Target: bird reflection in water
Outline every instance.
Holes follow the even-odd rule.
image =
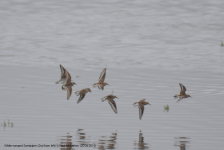
[[[75,149],[71,147],[73,146],[69,146],[72,145],[72,137],[71,134],[70,136],[68,132],[66,136],[61,136],[64,138],[59,140],[61,140],[60,145],[61,143],[61,150],[73,150]]]
[[[106,149],[115,149],[115,146],[117,137],[117,133],[112,133],[112,135],[108,136],[100,136],[100,139],[98,141],[94,142],[92,141],[94,141],[90,136],[86,136],[86,133],[82,130],[84,129],[78,129],[77,134],[76,133],[78,141],[76,141],[80,144],[90,144],[94,145],[95,148],[103,150]]]
[[[84,146],[83,147],[87,145],[88,148],[93,147],[91,148],[96,148],[101,150],[110,149],[116,149],[116,147],[117,133],[111,133],[111,135],[107,136],[100,136],[99,140],[94,138],[94,139],[89,136],[88,137],[83,129],[78,129],[75,135],[75,142],[74,140],[72,144],[72,137],[69,133],[65,136],[60,136],[64,138],[60,139],[60,144],[64,146],[61,146],[61,150],[73,150],[76,148],[68,145],[78,145],[76,146],[80,147]]]
[[[177,141],[176,140],[174,146],[179,146],[180,148],[180,150],[186,150],[186,146],[187,147],[189,146],[186,144],[190,143],[189,139],[191,138],[183,137],[177,137],[175,138]]]
[[[147,147],[148,143],[144,143],[144,139],[143,134],[140,129],[139,136],[139,140],[137,143],[135,140],[134,145],[135,146],[134,149],[149,149],[148,145]]]
[[[96,147],[101,150],[110,149],[116,149],[115,145],[116,146],[117,133],[113,133],[109,136],[100,136],[100,138],[97,144],[96,144],[97,146]]]
[[[87,136],[85,132],[84,133],[83,129],[78,129],[76,135],[77,142],[80,144],[92,144],[90,136]]]

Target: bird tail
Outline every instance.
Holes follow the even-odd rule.
[[[135,105],[139,102],[136,102],[132,104],[134,105],[132,106],[136,107],[138,105]]]
[[[97,85],[95,82],[93,85],[94,89]]]
[[[101,99],[103,103],[106,99],[106,97],[104,97],[102,98]]]
[[[79,91],[76,91],[75,94],[78,95],[79,95]]]

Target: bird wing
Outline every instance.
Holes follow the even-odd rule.
[[[82,101],[82,100],[85,96],[87,94],[83,91],[81,91],[79,92],[80,96],[77,102],[77,104]]]
[[[178,102],[183,99],[183,97],[179,97],[178,101],[176,102]]]
[[[106,67],[101,73],[99,79],[99,83],[104,83],[104,82],[106,75]]]
[[[180,94],[181,95],[185,95],[186,88],[183,84],[179,83],[181,89]]]
[[[65,73],[66,79],[65,84],[72,82],[71,81],[71,76],[69,72],[65,69]]]
[[[64,75],[66,74],[64,74],[66,69],[60,64],[61,76],[63,78],[67,77]]]
[[[102,84],[98,84],[98,89],[104,90],[104,85]]]
[[[72,92],[72,86],[67,86],[67,99],[68,101],[71,96]]]
[[[139,115],[140,121],[142,117],[144,112],[144,105],[140,103],[138,103],[139,113]]]
[[[107,98],[108,102],[115,113],[117,113],[117,109],[115,101],[112,99],[108,99]]]

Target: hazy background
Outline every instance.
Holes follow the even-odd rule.
[[[223,48],[220,47],[220,40],[224,40],[223,38],[224,32],[223,28],[224,24],[223,18],[224,14],[223,8],[224,2],[221,0],[208,1],[210,0],[185,1],[175,0],[166,1],[162,0],[131,0],[109,0],[105,1],[99,0],[69,0],[65,1],[55,0],[40,0],[36,1],[32,0],[28,1],[24,0],[15,1],[11,0],[2,0],[0,3],[0,16],[1,20],[0,25],[0,51],[0,65],[5,66],[36,66],[57,67],[61,62],[64,66],[79,67],[107,67],[124,68],[128,67],[145,68],[152,68],[168,70],[206,70],[219,72],[223,72],[224,56]]]
[[[201,149],[206,150],[223,150],[224,144],[224,105],[223,101],[224,91],[224,47],[219,46],[224,39],[224,13],[223,8],[224,4],[223,0],[199,0],[195,1],[165,0],[72,0],[28,0],[0,0],[0,80],[1,84],[0,89],[0,146],[2,150],[21,149],[43,150],[52,149],[60,149],[59,147],[53,148],[6,148],[3,144],[59,144],[63,142],[78,144],[88,143],[96,145],[95,149],[148,149],[155,150],[159,149],[176,150],[182,149],[193,150]],[[61,84],[55,84],[60,78],[59,64],[63,65],[70,73],[73,80],[78,84],[73,86],[73,92],[68,102],[66,91],[61,91]],[[92,87],[92,83],[96,83],[103,68],[107,68],[106,81],[111,85],[105,87],[104,91]],[[120,99],[115,99],[119,114],[114,113],[107,102],[101,102],[101,98],[113,92]],[[146,107],[142,120],[139,120],[138,108],[131,105],[144,97],[151,105]],[[179,82],[186,86],[188,92],[193,98],[184,99],[178,102],[172,97],[180,91]],[[92,93],[88,93],[82,102],[77,104],[78,98],[74,92],[84,88],[91,88]],[[169,112],[164,111],[164,105],[169,105]],[[82,150],[93,148],[73,148]]]

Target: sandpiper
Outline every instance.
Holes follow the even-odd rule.
[[[66,77],[65,74],[65,70],[66,70],[60,63],[61,75],[61,79],[55,83],[57,84],[62,81],[65,81]]]
[[[184,92],[187,90],[185,86],[183,84],[179,83],[181,90],[180,89],[180,93],[181,94],[177,95],[178,94],[174,95],[174,98],[180,97],[179,98],[177,102],[184,98],[192,97]]]
[[[138,102],[136,102],[132,105],[137,106],[136,104],[138,104],[139,111],[139,115],[140,121],[142,117],[144,112],[144,105],[152,105],[150,104],[149,103],[144,100],[146,99],[143,99]]]
[[[110,94],[112,95],[108,95],[104,97],[100,100],[102,100],[102,102],[106,100],[107,100],[114,112],[117,113],[117,109],[115,101],[112,99],[119,98],[117,96]]]
[[[67,70],[66,69],[64,70],[65,72],[66,79],[62,86],[63,91],[64,90],[67,90],[67,99],[68,101],[70,97],[72,92],[72,86],[77,83],[73,82],[71,82],[71,76]]]
[[[77,102],[78,103],[85,97],[86,93],[91,92],[90,88],[86,88],[79,91],[76,91],[75,94],[77,94],[78,97],[80,94],[80,96]]]
[[[94,89],[97,85],[99,89],[104,90],[104,86],[109,85],[108,83],[104,82],[106,75],[106,68],[101,72],[98,83],[94,83],[93,85]]]

